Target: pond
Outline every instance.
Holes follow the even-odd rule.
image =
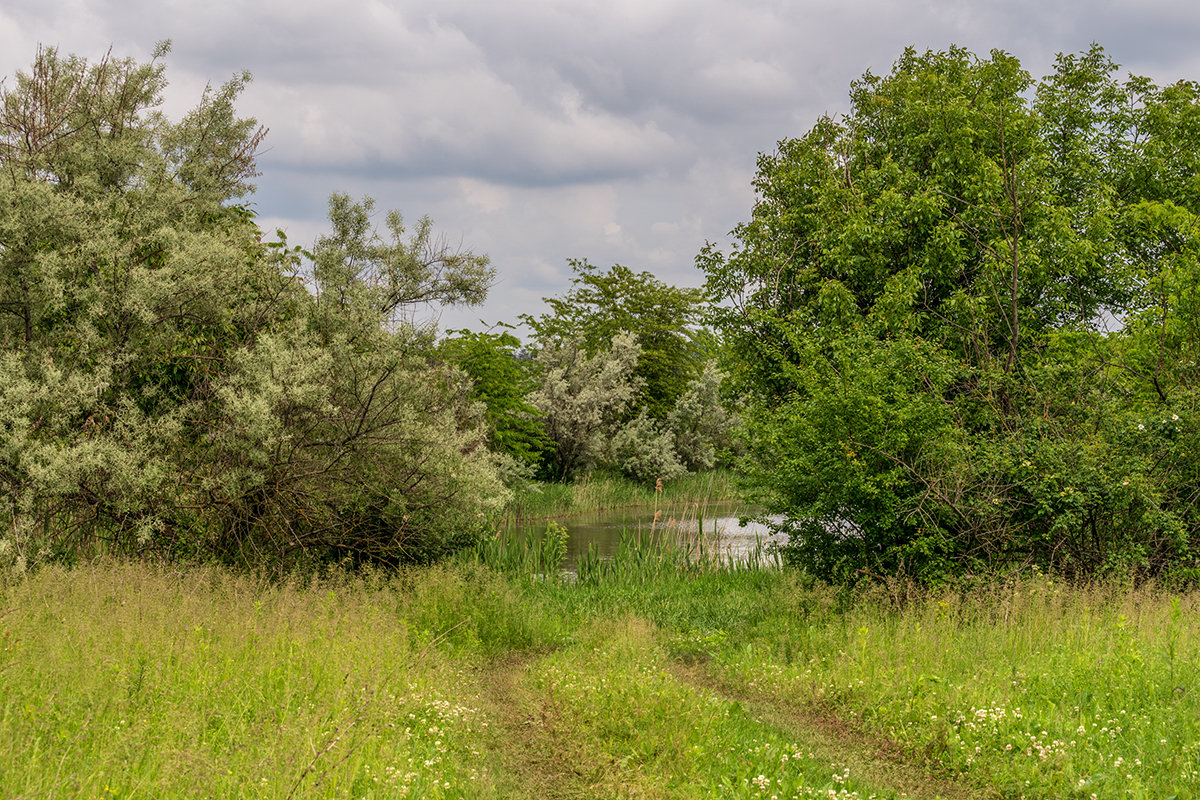
[[[740,524],[739,516],[756,513],[744,504],[730,503],[713,503],[681,510],[657,510],[649,506],[619,509],[587,515],[567,517],[556,521],[568,532],[567,553],[562,569],[573,573],[580,558],[593,546],[601,559],[611,559],[617,551],[623,532],[654,533],[672,537],[683,545],[697,547],[702,543],[705,551],[733,561],[744,561],[759,547],[764,553],[771,542],[786,544],[786,536],[772,534],[765,524],[749,520],[746,525]],[[517,522],[510,530],[522,535],[536,535],[546,531],[549,520]]]

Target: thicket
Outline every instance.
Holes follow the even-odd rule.
[[[950,575],[1034,565],[1076,576],[1174,571],[1195,576],[1200,565],[1200,390],[1200,330],[1200,86],[1188,80],[1161,87],[1141,76],[1118,77],[1118,67],[1095,45],[1085,53],[1059,56],[1052,74],[1037,82],[1006,52],[980,58],[962,49],[905,53],[885,77],[867,73],[850,87],[851,112],[838,119],[822,118],[808,133],[759,158],[754,216],[734,231],[736,243],[727,255],[710,246],[700,256],[729,348],[726,368],[746,399],[747,470],[755,492],[791,536],[790,558],[819,576],[839,581],[900,572],[934,582]]]
[[[478,303],[493,274],[485,257],[445,248],[425,219],[409,232],[398,214],[388,214],[382,234],[372,224],[373,203],[335,194],[330,201],[331,230],[308,253],[284,240],[266,241],[246,203],[265,129],[235,114],[234,104],[249,75],[205,91],[198,106],[176,123],[157,110],[165,83],[161,45],[150,63],[105,58],[96,64],[40,50],[31,69],[0,89],[0,467],[0,558],[20,564],[34,558],[112,552],[277,560],[350,556],[396,561],[430,558],[476,538],[506,499],[482,414],[461,371],[430,357],[433,335],[409,322],[409,311],[419,303]]]
[[[468,545],[496,525],[512,491],[533,479],[568,480],[599,467],[619,469],[649,484],[716,464],[734,421],[718,393],[710,339],[698,324],[704,297],[618,265],[604,272],[579,261],[571,293],[547,300],[552,312],[525,320],[536,335],[527,348],[506,327],[483,333],[458,331],[445,338],[413,320],[418,306],[481,303],[494,273],[485,256],[449,248],[425,218],[409,229],[396,211],[379,218],[373,201],[335,193],[329,199],[329,231],[307,249],[263,235],[249,200],[264,129],[234,109],[248,73],[205,91],[197,107],[176,123],[157,111],[165,84],[163,44],[149,63],[106,58],[95,64],[42,49],[29,72],[0,87],[0,529],[0,560],[18,564],[48,557],[71,559],[105,552],[284,563],[333,559],[423,561]]]
[[[542,416],[549,445],[544,452],[541,476],[557,480],[568,480],[597,467],[613,468],[644,482],[675,478],[726,463],[734,448],[733,431],[738,423],[735,399],[721,393],[722,374],[716,365],[718,342],[705,323],[709,303],[703,290],[668,286],[647,272],[636,273],[620,264],[603,271],[585,261],[573,261],[572,288],[562,297],[545,298],[551,311],[536,317],[527,314],[521,319],[533,332],[535,359],[540,367],[539,383],[528,399]]]
[[[456,331],[439,346],[444,357],[464,370],[473,381],[472,398],[484,404],[491,429],[490,443],[505,459],[507,484],[519,490],[529,490],[531,478],[543,482],[573,482],[598,469],[616,472],[647,485],[728,464],[735,447],[736,401],[722,391],[723,375],[716,365],[717,339],[704,323],[708,303],[702,290],[668,286],[647,272],[637,273],[619,264],[604,271],[584,261],[570,261],[574,274],[571,289],[562,296],[544,298],[550,310],[538,316],[524,315],[519,319],[532,333],[524,345],[504,322],[487,332]]]

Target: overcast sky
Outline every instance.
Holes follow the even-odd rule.
[[[995,47],[1010,52],[1037,78],[1047,73],[1057,52],[1077,52],[1098,41],[1124,69],[1165,82],[1200,78],[1200,4],[1192,0],[1018,0],[805,0],[711,0],[245,0],[0,0],[0,76],[28,67],[39,43],[97,60],[111,45],[114,55],[147,58],[158,40],[169,39],[167,112],[177,117],[194,104],[206,83],[219,84],[245,68],[255,76],[239,107],[269,129],[255,201],[264,228],[284,228],[292,242],[308,244],[322,229],[329,192],[375,196],[380,209],[396,208],[412,221],[428,213],[448,242],[491,255],[498,278],[484,307],[441,311],[441,327],[475,326],[542,310],[541,297],[564,292],[570,281],[569,257],[651,271],[670,284],[699,285],[693,259],[706,240],[725,242],[728,231],[751,213],[756,156],[783,138],[802,135],[821,114],[845,112],[848,85],[867,69],[885,74],[906,46],[941,49],[956,43],[983,54]]]

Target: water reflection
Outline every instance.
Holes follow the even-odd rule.
[[[611,559],[617,551],[623,531],[654,533],[670,536],[683,545],[698,550],[702,543],[705,551],[733,561],[745,561],[756,548],[766,549],[771,542],[786,543],[786,536],[772,535],[766,525],[756,522],[741,525],[738,518],[754,512],[742,505],[727,503],[673,511],[643,507],[622,509],[590,515],[569,517],[558,521],[568,532],[567,553],[563,566],[564,570],[574,572],[580,558],[593,546],[601,559]],[[520,523],[511,529],[518,534],[535,535],[545,531],[548,523],[543,520]]]

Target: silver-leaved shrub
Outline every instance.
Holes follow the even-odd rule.
[[[309,252],[264,238],[246,201],[265,130],[234,112],[248,74],[205,92],[196,108],[174,123],[158,109],[164,87],[164,44],[149,63],[106,58],[96,64],[42,49],[31,68],[0,88],[0,558],[14,565],[49,556],[69,558],[103,552],[180,555],[278,563],[304,558],[424,559],[471,541],[506,500],[479,406],[471,402],[463,375],[431,358],[432,333],[411,323],[417,305],[481,302],[493,274],[486,257],[445,248],[424,219],[410,232],[393,211],[382,235],[370,224],[373,202],[335,194],[330,201],[331,230]]]

